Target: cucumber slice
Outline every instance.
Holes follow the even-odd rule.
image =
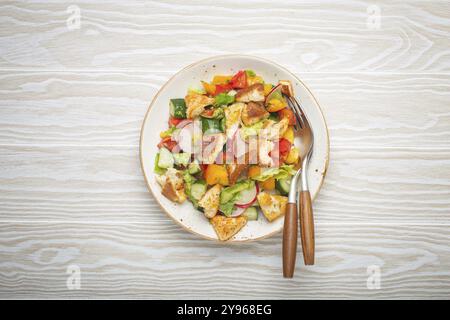
[[[193,175],[199,173],[201,171],[200,164],[199,166],[198,162],[193,162],[189,164],[188,169],[189,174]]]
[[[155,157],[154,172],[159,175],[161,175],[165,173],[166,171],[166,169],[160,167],[159,164],[159,153],[157,153]]]
[[[185,100],[183,99],[171,99],[169,104],[170,110],[170,115],[175,118],[181,119],[185,119],[186,117],[186,107]]]
[[[279,117],[278,113],[277,112],[273,112],[272,114],[271,112],[268,118],[268,119],[278,122],[280,120]]]
[[[204,133],[212,134],[222,132],[224,132],[224,127],[222,119],[212,119],[201,117],[201,121],[202,131]]]
[[[206,183],[202,181],[198,181],[193,184],[192,185],[190,189],[190,194],[193,199],[197,200],[197,201],[201,199],[206,192],[207,187]]]
[[[173,154],[174,162],[176,165],[180,165],[185,167],[188,166],[189,162],[190,162],[191,156],[189,153],[175,153]]]
[[[284,179],[276,180],[276,188],[282,195],[286,195],[288,194],[290,189],[291,179],[289,178]]]
[[[158,166],[165,169],[170,168],[174,166],[174,159],[172,153],[167,149],[163,147],[162,146],[159,153]]]
[[[254,207],[249,207],[244,211],[243,215],[246,216],[249,221],[253,221],[258,219],[258,210]]]

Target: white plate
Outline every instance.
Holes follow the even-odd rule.
[[[158,150],[157,145],[160,140],[159,133],[167,129],[169,114],[169,99],[174,98],[181,98],[185,96],[189,87],[201,87],[200,80],[210,81],[215,74],[232,74],[243,69],[252,69],[265,80],[270,83],[276,83],[280,80],[290,80],[294,86],[296,96],[300,101],[314,131],[314,150],[308,173],[308,180],[312,198],[316,197],[322,184],[328,166],[329,152],[329,144],[328,131],[323,115],[317,102],[310,91],[300,80],[287,70],[272,62],[256,57],[241,55],[228,55],[209,58],[190,65],[173,76],[159,91],[151,103],[144,120],[141,131],[140,148],[140,158],[142,168],[147,185],[162,208],[170,217],[184,228],[205,238],[217,240],[217,236],[209,222],[200,211],[195,210],[189,200],[180,205],[172,202],[161,195],[161,188],[157,183],[153,172],[155,155]],[[243,241],[254,240],[268,237],[282,230],[284,219],[280,218],[270,224],[261,213],[257,221],[249,221],[245,227],[229,241]]]

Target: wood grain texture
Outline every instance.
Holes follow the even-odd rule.
[[[0,166],[5,169],[0,171],[0,221],[35,222],[117,222],[132,223],[168,220],[146,188],[139,165],[138,148],[80,147],[65,146],[39,147],[9,146],[0,148]],[[331,162],[324,185],[314,205],[316,223],[382,223],[394,225],[403,224],[450,224],[450,151],[437,149],[422,151],[414,149],[335,149],[331,149]]]
[[[413,299],[422,298],[447,298],[450,291],[450,237],[447,228],[427,226],[381,226],[374,224],[367,226],[349,225],[338,227],[318,224],[316,241],[317,257],[316,266],[306,268],[299,258],[294,279],[283,279],[281,273],[281,236],[262,241],[238,245],[222,245],[197,239],[169,221],[156,223],[120,224],[60,224],[56,223],[0,224],[0,297],[90,298],[94,297],[111,298],[205,298],[295,298],[396,298]],[[81,270],[81,290],[68,290],[66,286],[67,275],[66,270],[69,265],[78,265]],[[381,275],[380,289],[372,290],[367,288],[367,268],[374,265],[380,267]]]
[[[141,123],[150,102],[157,91],[172,74],[165,72],[150,73],[144,72],[0,72],[0,144],[52,145],[138,145]],[[450,75],[419,74],[414,75],[350,73],[346,74],[326,73],[302,73],[297,74],[311,89],[320,103],[326,118],[330,133],[331,144],[336,147],[342,146],[403,147],[450,147]]]
[[[173,0],[155,1],[83,0],[75,2],[81,11],[81,28],[72,30],[67,27],[69,1],[13,1],[0,3],[0,298],[230,298],[271,299],[313,298],[450,299],[450,2],[437,0],[381,1],[362,0],[346,1],[319,0],[285,1],[283,6],[270,0],[189,1]],[[199,239],[178,227],[163,213],[146,188],[139,165],[138,146],[140,125],[151,98],[173,73],[202,58],[227,53],[253,54],[280,63],[302,78],[320,102],[330,130],[331,160],[323,188],[313,207],[316,223],[316,266],[304,267],[299,248],[295,279],[282,279],[281,235],[257,242],[229,246]],[[71,264],[81,267],[81,290],[68,290],[66,269]],[[381,267],[381,288],[372,291],[367,288],[368,266]],[[380,29],[370,29],[367,24],[375,4],[380,11]]]
[[[49,0],[36,2],[11,1],[1,2],[0,43],[1,52],[0,67],[10,68],[65,69],[118,69],[175,71],[190,63],[209,56],[227,53],[243,53],[257,55],[282,62],[295,71],[331,71],[450,72],[449,52],[450,38],[448,14],[450,5],[447,1],[350,1],[285,1],[283,6],[270,0],[213,2],[172,0],[166,1],[108,1],[106,6],[103,1],[76,1],[81,11],[81,28],[71,30],[65,25],[71,14],[66,9],[73,3],[61,3]],[[372,30],[367,27],[370,6],[375,4],[379,7],[381,17],[379,29]]]

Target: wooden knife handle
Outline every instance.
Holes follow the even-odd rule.
[[[309,191],[300,191],[300,218],[301,238],[303,253],[304,261],[305,265],[314,265],[315,247],[314,222],[311,197]]]
[[[296,261],[297,243],[298,231],[298,220],[297,207],[296,203],[288,203],[286,209],[284,224],[283,235],[283,276],[286,278],[292,278],[294,274],[295,267]]]

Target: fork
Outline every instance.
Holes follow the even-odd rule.
[[[283,93],[287,98],[288,104],[293,111],[297,121],[298,127],[298,131],[301,137],[300,155],[302,162],[301,169],[298,170],[292,179],[288,198],[288,202],[285,219],[283,237],[283,276],[289,278],[293,276],[295,267],[297,244],[297,234],[298,230],[297,221],[298,217],[297,210],[297,194],[299,178],[301,176],[301,190],[299,194],[300,212],[300,220],[301,238],[303,254],[305,265],[314,265],[314,259],[315,244],[314,233],[314,225],[311,196],[309,191],[307,178],[308,166],[313,150],[313,146],[314,138],[312,129],[299,103],[294,96],[292,87],[289,81],[280,81],[283,87]]]

